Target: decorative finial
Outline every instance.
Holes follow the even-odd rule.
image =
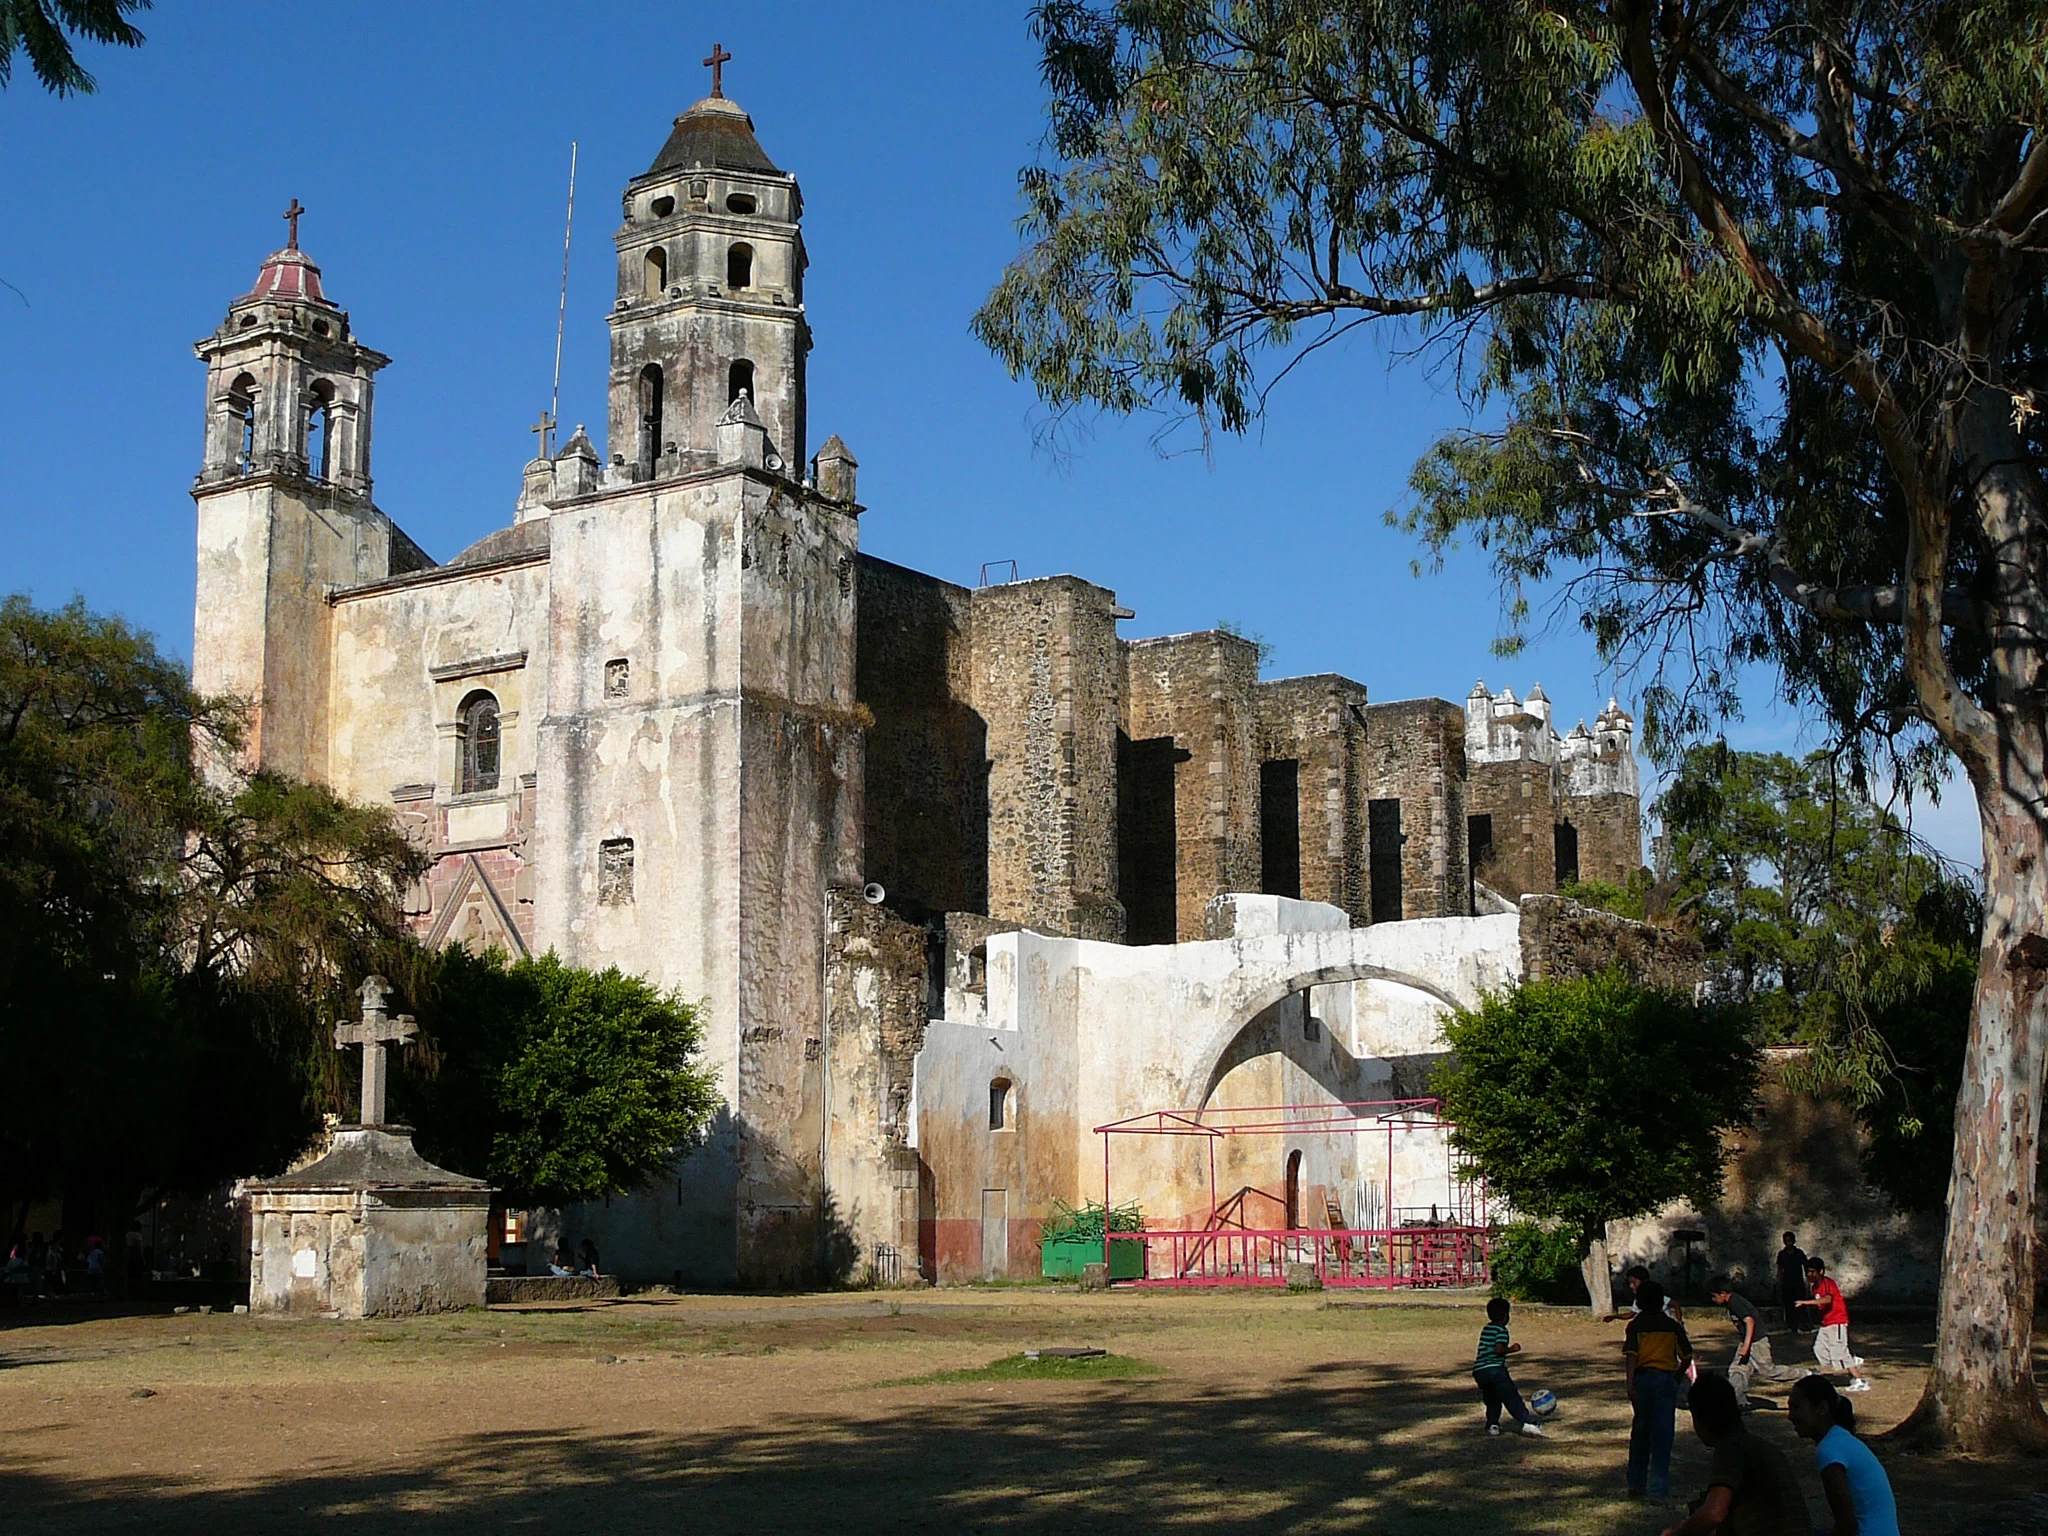
[[[294,196],[290,206],[282,214],[288,224],[288,249],[296,251],[299,247],[298,232],[298,220],[305,210]]]
[[[729,62],[733,56],[722,49],[722,44],[715,42],[711,55],[701,62],[712,70],[712,84],[711,97],[722,98],[722,67],[725,62]]]

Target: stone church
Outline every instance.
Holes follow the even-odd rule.
[[[436,860],[411,909],[423,937],[634,972],[700,1000],[725,1106],[711,1138],[651,1190],[565,1214],[629,1278],[783,1284],[878,1261],[951,1275],[935,1250],[949,1211],[988,1210],[988,1169],[954,1175],[928,1024],[970,1012],[978,1028],[993,937],[1024,934],[1167,956],[1216,940],[1216,897],[1262,892],[1344,931],[1500,912],[1569,878],[1625,879],[1641,862],[1633,725],[1617,706],[1561,736],[1542,690],[1380,704],[1337,674],[1262,681],[1255,644],[1222,631],[1128,640],[1114,590],[1070,575],[968,587],[861,555],[855,457],[836,435],[810,446],[802,198],[737,104],[717,92],[687,110],[622,199],[603,444],[580,428],[526,464],[509,524],[438,564],[375,505],[372,471],[375,378],[390,360],[364,343],[294,234],[196,351],[207,365],[205,451],[197,482],[196,686],[252,701],[249,762],[323,782],[358,802],[387,805]],[[1012,1225],[1079,1190],[1061,1175],[1008,1197]]]

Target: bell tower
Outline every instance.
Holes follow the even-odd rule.
[[[390,359],[354,341],[347,314],[324,295],[320,270],[298,247],[299,202],[285,210],[289,242],[264,260],[253,288],[232,302],[221,326],[194,346],[207,371],[202,462],[192,489],[198,512],[198,564],[192,681],[205,694],[235,696],[250,709],[242,768],[270,768],[317,780],[325,776],[329,623],[328,590],[362,584],[432,563],[371,504],[370,444],[373,379]]]
[[[304,211],[295,199],[285,215],[289,228],[288,245],[266,259],[251,290],[233,302],[221,328],[194,348],[208,366],[208,418],[200,481],[202,487],[254,474],[277,475],[315,482],[328,494],[367,501],[370,495],[370,438],[373,377],[390,359],[353,341],[347,314],[325,298],[319,269],[298,247],[298,220]]]
[[[765,467],[797,479],[806,454],[805,360],[811,341],[803,306],[804,251],[800,229],[801,197],[795,178],[778,169],[756,140],[750,116],[722,92],[722,65],[731,56],[714,46],[712,93],[675,119],[672,134],[648,171],[628,184],[623,199],[624,223],[614,238],[618,254],[617,296],[609,321],[612,333],[608,454],[634,480],[657,480],[722,462],[717,428],[728,415],[744,420],[743,393],[767,436]]]

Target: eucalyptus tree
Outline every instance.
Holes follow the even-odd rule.
[[[1847,760],[1923,784],[1957,765],[1982,813],[1986,905],[1974,1015],[1959,1093],[1936,1358],[1914,1427],[1968,1448],[2048,1441],[2032,1371],[2036,1149],[2048,1025],[2048,730],[2044,701],[2043,253],[2048,244],[2048,44],[2039,0],[1041,0],[1034,13],[1049,98],[1048,154],[1025,174],[1026,246],[975,319],[977,334],[1055,408],[1167,409],[1228,431],[1249,425],[1271,385],[1317,346],[1375,320],[1436,339],[1480,425],[1445,436],[1413,471],[1414,499],[1396,515],[1436,555],[1469,538],[1501,577],[1507,645],[1548,612],[1575,614],[1615,663],[1640,669],[1649,746],[1663,752],[1737,708],[1740,675],[1754,664],[1833,728]]]

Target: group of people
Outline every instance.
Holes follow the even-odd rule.
[[[1798,1264],[1798,1287],[1785,1285],[1781,1254],[1781,1297],[1790,1320],[1809,1322],[1816,1330],[1815,1357],[1821,1371],[1799,1371],[1775,1362],[1761,1314],[1725,1275],[1711,1278],[1707,1291],[1735,1328],[1735,1350],[1724,1372],[1698,1370],[1682,1311],[1639,1265],[1626,1274],[1634,1299],[1622,1346],[1626,1389],[1633,1411],[1627,1467],[1629,1496],[1662,1500],[1670,1497],[1670,1463],[1678,1408],[1688,1408],[1696,1435],[1714,1452],[1707,1489],[1687,1517],[1664,1536],[1703,1536],[1720,1529],[1770,1536],[1807,1536],[1812,1529],[1803,1495],[1784,1453],[1745,1430],[1751,1386],[1758,1381],[1792,1382],[1787,1412],[1796,1433],[1813,1442],[1835,1536],[1899,1536],[1893,1496],[1882,1464],[1854,1433],[1855,1409],[1821,1370],[1849,1376],[1845,1392],[1869,1391],[1862,1360],[1849,1349],[1847,1305],[1823,1260],[1801,1254],[1790,1231],[1783,1238]],[[1545,1431],[1521,1399],[1507,1362],[1522,1348],[1510,1336],[1511,1303],[1498,1296],[1489,1301],[1472,1372],[1484,1405],[1487,1433],[1501,1435],[1504,1412],[1525,1435],[1540,1437]]]
[[[17,1288],[23,1294],[53,1296],[81,1292],[87,1295],[106,1295],[106,1244],[100,1236],[89,1236],[75,1255],[67,1254],[62,1234],[46,1239],[41,1231],[32,1234],[16,1233],[0,1273],[0,1282]]]
[[[579,1251],[573,1254],[565,1236],[557,1244],[554,1256],[549,1268],[550,1275],[557,1278],[585,1277],[594,1279],[599,1276],[599,1251],[592,1239],[585,1237],[581,1242]]]

